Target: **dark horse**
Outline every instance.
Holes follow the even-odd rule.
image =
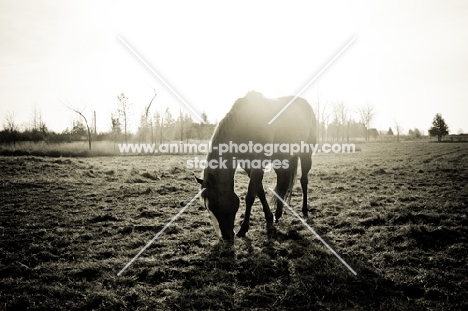
[[[293,187],[297,170],[298,158],[301,162],[301,183],[303,198],[302,212],[306,217],[308,212],[307,199],[308,174],[312,164],[312,148],[305,148],[306,144],[310,145],[316,143],[316,118],[310,105],[305,99],[297,98],[272,123],[268,124],[277,113],[291,101],[294,97],[284,97],[276,99],[269,99],[256,92],[248,92],[244,98],[239,98],[228,113],[220,122],[214,132],[212,139],[212,148],[207,157],[207,162],[212,164],[204,168],[203,179],[197,179],[205,190],[202,194],[202,200],[210,213],[216,232],[226,240],[232,240],[234,236],[234,223],[240,200],[234,191],[234,177],[237,165],[241,161],[245,170],[250,178],[247,194],[245,198],[246,204],[245,216],[237,236],[244,237],[249,228],[249,220],[252,206],[257,195],[260,199],[265,216],[268,230],[273,228],[273,216],[266,199],[262,183],[265,167],[259,164],[270,162],[277,175],[277,183],[274,191],[283,199],[288,199]],[[282,216],[283,206],[281,200],[275,200],[277,205],[275,216],[277,221]],[[284,149],[294,144],[302,146],[301,151],[291,154],[290,150]],[[223,149],[220,145],[229,145],[229,150]],[[259,148],[251,148],[245,152],[248,145]],[[258,152],[261,146],[265,148],[263,152]]]

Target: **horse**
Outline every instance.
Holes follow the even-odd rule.
[[[284,148],[294,144],[311,146],[316,143],[316,120],[311,105],[304,99],[299,97],[295,98],[291,96],[272,99],[264,97],[261,93],[250,91],[242,98],[237,99],[230,110],[217,126],[211,139],[211,149],[208,153],[206,163],[219,165],[208,165],[204,168],[202,179],[195,178],[204,190],[200,198],[210,214],[213,225],[218,236],[224,240],[233,240],[235,235],[234,228],[235,217],[241,201],[234,191],[234,178],[238,163],[244,163],[243,168],[249,177],[248,191],[245,200],[246,207],[244,219],[239,230],[236,235],[244,238],[249,228],[249,222],[252,206],[256,197],[260,199],[265,217],[268,231],[273,229],[274,218],[267,201],[262,182],[265,169],[264,164],[270,164],[276,172],[277,181],[274,192],[283,200],[289,200],[297,173],[298,159],[301,163],[302,212],[305,218],[308,214],[307,197],[308,175],[312,165],[312,148],[303,148],[298,152],[293,153]],[[273,196],[272,203],[276,203],[275,220],[277,223],[283,212],[283,205],[282,201]],[[265,146],[276,147],[273,152],[254,152]],[[274,121],[270,122],[289,102],[290,104]],[[228,144],[229,150],[225,148]]]

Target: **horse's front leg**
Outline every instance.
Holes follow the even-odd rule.
[[[263,170],[252,170],[250,173],[250,180],[247,194],[245,198],[246,205],[246,209],[243,222],[240,229],[237,234],[238,237],[244,237],[249,229],[250,223],[250,219],[251,209],[260,186],[262,185],[263,174]]]

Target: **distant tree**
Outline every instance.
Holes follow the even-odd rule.
[[[17,132],[19,129],[19,127],[15,120],[15,116],[14,112],[11,112],[11,111],[6,114],[4,124],[3,123],[4,130],[5,130],[11,133],[13,132]]]
[[[159,122],[159,126],[160,132],[159,130],[160,140],[160,144],[164,143],[163,142],[164,130],[164,115],[161,110],[161,113],[159,115],[160,119],[159,117],[160,124]]]
[[[359,114],[361,122],[364,124],[366,130],[365,133],[366,137],[365,138],[367,142],[369,139],[369,133],[368,128],[369,130],[370,123],[374,117],[374,107],[372,106],[368,103],[366,103],[366,104],[358,109]]]
[[[178,118],[176,121],[176,126],[174,126],[178,129],[180,141],[184,141],[184,138],[188,143],[188,140],[193,138],[195,134],[195,129],[193,125],[193,121],[191,116],[187,113],[183,113],[182,109],[181,111],[180,109]]]
[[[67,105],[67,108],[73,111],[79,115],[83,119],[85,123],[88,136],[88,147],[90,151],[92,148],[91,127],[90,129],[90,127],[86,117],[85,118],[83,111],[84,111],[84,107],[83,109],[80,109]]]
[[[340,119],[339,119],[342,129],[342,140],[344,141],[346,136],[348,138],[347,140],[349,141],[349,122],[348,114],[349,114],[347,106],[344,104],[343,100],[340,100],[338,105],[339,111],[339,115]]]
[[[118,137],[121,133],[121,126],[120,122],[119,117],[114,117],[113,113],[112,115],[111,113],[111,131],[114,142],[114,150],[117,140]]]
[[[169,107],[167,107],[164,114],[163,127],[164,132],[166,140],[170,140],[174,139],[175,130],[174,125],[175,127],[175,121],[170,111]]]
[[[376,128],[372,128],[368,130],[369,134],[369,136],[373,138],[374,140],[378,138],[379,135],[377,130]]]
[[[204,122],[205,123],[201,123],[199,129],[199,135],[200,139],[209,139],[211,136],[213,131],[213,126],[209,121],[208,116],[204,110],[201,115],[201,117]]]
[[[422,137],[421,131],[417,128],[415,128],[414,131],[414,137],[418,139]]]
[[[125,96],[123,92],[116,98],[118,99],[117,108],[118,113],[121,121],[122,124],[123,122],[124,132],[125,141],[127,144],[128,138],[127,133],[127,129],[129,124],[130,116],[131,103],[129,102],[128,97]]]
[[[154,143],[157,138],[160,137],[162,141],[162,135],[159,133],[163,132],[161,130],[161,115],[159,112],[155,112],[153,115],[152,122],[154,125],[154,136],[152,133],[152,143]],[[153,138],[156,137],[156,139]]]
[[[85,125],[81,122],[78,120],[74,121],[73,122],[72,128],[70,133],[71,134],[77,139],[82,139],[80,138],[87,135],[87,129]]]
[[[437,113],[434,118],[432,124],[433,125],[428,131],[430,136],[435,137],[433,136],[437,136],[439,142],[441,141],[443,136],[448,135],[449,131],[449,129],[445,121],[442,117],[440,113]]]
[[[205,111],[203,111],[201,115],[201,117],[203,121],[205,124],[209,124],[208,116],[207,115]]]
[[[5,137],[6,139],[5,140],[14,145],[16,144],[18,136],[19,127],[15,120],[15,116],[14,112],[8,112],[5,117],[5,120],[3,126],[4,130],[6,133]]]
[[[336,127],[336,134],[335,132],[336,139],[340,139],[344,141],[345,137],[347,137],[349,133],[348,132],[349,128],[347,125],[349,120],[348,119],[348,110],[346,106],[343,101],[344,100],[339,99],[341,100],[336,100],[333,105],[333,123]]]
[[[194,135],[194,129],[193,125],[194,123],[190,114],[185,114],[183,119],[184,125],[184,132],[187,143],[188,143],[189,139],[192,139]]]
[[[362,123],[357,121],[353,119],[350,119],[348,122],[348,130],[347,128],[348,136],[351,138],[365,137],[365,132],[364,134],[365,129]],[[372,134],[371,131],[370,134]]]
[[[40,111],[38,110],[36,105],[34,105],[33,110],[31,114],[31,128],[34,132],[39,130],[40,125],[39,125],[41,117]]]
[[[391,127],[389,127],[389,129],[387,133],[388,136],[394,136],[394,135],[393,131]]]
[[[324,141],[326,133],[327,121],[330,115],[328,111],[328,107],[327,102],[321,98],[321,93],[319,89],[317,89],[317,91],[316,106],[314,107],[317,124],[317,130],[316,134],[317,138],[317,141],[320,141],[320,137],[322,141]]]
[[[418,139],[422,137],[421,131],[419,129],[415,128],[413,129],[409,129],[408,133],[408,137],[409,136],[413,138],[417,138]]]
[[[142,118],[141,126],[143,130],[143,140],[146,141],[146,135],[148,131],[148,127],[152,128],[151,129],[151,133],[153,133],[153,123],[150,117],[149,124],[148,123],[149,111],[152,104],[152,103],[157,96],[159,94],[158,93],[155,88],[154,91],[154,95],[148,105],[148,106],[145,107],[145,110],[144,119]]]
[[[182,110],[183,109],[179,109],[179,117],[177,121],[179,125],[180,133],[180,142],[183,142],[184,134],[184,116]]]
[[[116,134],[120,134],[121,132],[121,126],[120,121],[118,117],[114,117],[113,113],[112,115],[111,113],[111,132]]]
[[[38,106],[34,105],[32,110],[30,123],[28,126],[30,130],[25,132],[30,132],[29,139],[27,139],[35,142],[45,140],[46,137],[48,133],[48,130],[46,125],[42,118],[42,115],[40,111],[37,107]]]
[[[401,141],[400,140],[400,133],[404,132],[403,131],[403,129],[399,124],[398,120],[394,120],[395,124],[395,128],[397,133],[397,142]]]

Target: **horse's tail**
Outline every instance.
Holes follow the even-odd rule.
[[[292,157],[289,161],[289,167],[284,171],[284,175],[281,175],[284,181],[278,181],[278,182],[274,190],[278,195],[285,194],[283,200],[289,204],[292,191],[295,181],[297,173],[298,159],[298,155]],[[276,204],[278,200],[276,196],[272,196],[272,205]]]

